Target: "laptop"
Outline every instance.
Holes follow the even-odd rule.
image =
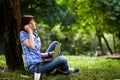
[[[53,58],[57,57],[59,54],[61,47],[61,43],[60,43],[56,45],[54,51]]]

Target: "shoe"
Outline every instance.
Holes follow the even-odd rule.
[[[74,68],[73,74],[74,73],[80,72],[79,71],[79,69],[78,68]]]
[[[69,68],[69,70],[71,73],[75,73],[79,72],[79,69],[77,68]]]
[[[69,71],[67,72],[59,70],[57,70],[56,69],[55,74],[60,74],[63,75],[61,74],[66,75],[73,74]]]

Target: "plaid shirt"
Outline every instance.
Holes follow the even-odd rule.
[[[30,49],[23,44],[23,41],[29,38],[29,36],[27,32],[23,31],[21,31],[20,34],[20,40],[22,48],[22,50],[24,54],[24,59],[25,67],[27,67],[31,65],[31,64],[35,64],[43,61],[40,53],[41,43],[41,41],[38,35],[36,34],[34,34],[35,38],[34,37],[35,45],[35,49]]]

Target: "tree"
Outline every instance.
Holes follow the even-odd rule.
[[[108,0],[100,1],[98,0],[97,3],[98,4],[97,8],[101,9],[98,11],[100,11],[105,15],[103,19],[103,22],[105,26],[106,32],[114,34],[113,35],[113,40],[114,42],[113,41],[114,48],[114,52],[116,52],[115,45],[115,34],[118,38],[120,36],[118,35],[120,32],[119,23],[120,25],[120,1],[118,0]],[[109,46],[107,46],[111,53],[112,53],[112,49],[111,51]],[[105,39],[105,37],[102,38]],[[105,41],[106,43],[106,40]]]
[[[5,5],[4,11],[5,9],[4,13],[5,11],[4,15],[5,14],[4,16],[5,20],[5,31],[4,36],[5,52],[6,62],[9,69],[13,70],[20,69],[24,69],[22,56],[22,52],[19,39],[19,32],[20,26],[21,16],[20,9],[19,0],[5,0],[4,5],[5,3],[4,7]]]
[[[111,53],[112,55],[112,51],[108,43],[106,38],[102,35],[104,35],[104,33],[108,32],[109,28],[105,28],[107,27],[104,25],[108,25],[107,24],[103,25],[105,21],[104,22],[104,18],[109,17],[107,16],[102,12],[101,13],[101,9],[105,8],[104,7],[100,7],[99,9],[99,6],[98,1],[101,2],[105,2],[102,0],[101,1],[97,0],[87,0],[89,1],[84,0],[80,1],[81,0],[65,0],[63,1],[69,5],[69,8],[72,12],[73,13],[77,16],[78,26],[76,24],[77,29],[76,30],[77,33],[77,30],[84,29],[84,32],[87,33],[91,33],[91,32],[97,35],[94,36],[97,36],[98,40],[98,46],[100,47],[102,55],[103,54],[104,54],[103,50],[102,39],[103,38],[107,46],[107,47]],[[96,32],[93,32],[94,31]]]
[[[38,23],[43,22],[45,24],[47,24],[50,28],[50,29],[54,27],[54,26],[58,24],[67,25],[65,26],[71,25],[74,21],[75,23],[75,16],[71,13],[70,12],[69,10],[68,12],[67,6],[66,4],[62,5],[58,5],[55,0],[31,0],[33,1],[28,0],[24,1],[25,0],[21,0],[21,10],[22,14],[31,14],[35,16],[36,21],[40,22]]]

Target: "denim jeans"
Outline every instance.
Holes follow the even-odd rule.
[[[65,57],[61,55],[61,51],[60,51],[59,55],[60,53],[60,55],[53,59],[52,61],[44,63],[42,65],[38,63],[39,64],[33,65],[35,66],[30,69],[29,70],[30,74],[34,74],[34,72],[45,73],[49,73],[55,69],[58,68],[63,71],[64,71],[68,72],[69,70],[68,71],[68,66],[67,59]],[[60,42],[55,41],[53,42],[52,42],[46,51],[47,52],[53,51],[56,45],[57,44]]]

